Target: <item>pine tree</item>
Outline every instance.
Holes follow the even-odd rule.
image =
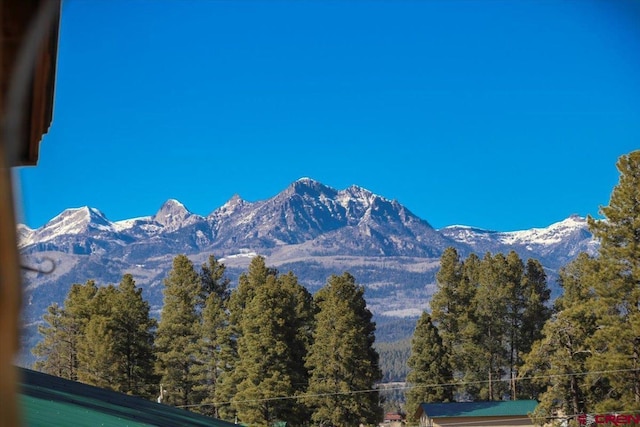
[[[530,352],[534,342],[543,338],[543,328],[552,315],[552,309],[547,305],[550,299],[551,293],[546,280],[546,274],[542,266],[538,260],[533,259],[529,259],[526,265],[524,275],[522,281],[522,289],[524,300],[524,310],[521,315],[521,318],[518,337],[518,361],[517,365],[519,371],[524,363],[523,357]],[[532,387],[530,382],[518,382],[516,392],[518,398],[531,398],[539,393],[539,389]]]
[[[501,380],[508,362],[508,351],[504,344],[507,339],[509,330],[508,303],[512,291],[509,285],[507,260],[503,254],[497,254],[493,257],[488,252],[482,260],[479,277],[480,281],[475,300],[478,333],[476,345],[477,349],[478,372],[483,374],[486,385],[481,388],[478,398],[485,400],[500,400],[508,389]]]
[[[479,399],[481,386],[486,379],[483,362],[478,358],[483,332],[480,327],[477,314],[477,300],[476,295],[480,286],[480,274],[482,267],[482,261],[476,254],[471,254],[463,261],[462,276],[462,293],[465,297],[467,309],[462,314],[459,321],[459,332],[457,345],[451,351],[451,359],[454,370],[454,376],[461,384],[456,391],[457,400]]]
[[[295,325],[295,304],[294,295],[282,286],[275,276],[268,276],[265,284],[254,291],[254,296],[245,308],[241,324],[242,334],[238,341],[239,362],[236,368],[242,375],[242,379],[237,386],[238,390],[235,399],[239,418],[242,422],[259,426],[267,426],[277,421],[291,420],[297,402],[285,398],[296,394],[295,367],[296,361],[290,351],[290,347],[294,342],[297,332]]]
[[[208,263],[203,265],[200,274],[202,285],[200,299],[202,307],[198,349],[196,358],[201,362],[194,367],[194,373],[198,384],[193,388],[201,405],[197,411],[216,417],[219,417],[216,401],[216,393],[219,377],[224,368],[224,359],[222,353],[225,337],[224,332],[228,325],[228,313],[226,309],[230,294],[229,286],[231,281],[225,276],[226,266],[219,262],[213,255],[209,257]]]
[[[237,344],[242,334],[241,326],[244,310],[252,299],[256,291],[266,283],[268,276],[277,276],[277,270],[266,266],[265,257],[257,256],[252,259],[247,272],[240,275],[237,288],[232,291],[228,303],[229,320],[227,326],[221,331],[221,344],[220,355],[222,367],[215,392],[215,399],[219,404],[217,409],[220,417],[227,420],[234,420],[236,416],[236,406],[231,404],[237,392],[237,385],[242,379],[240,371],[236,369],[239,359]]]
[[[116,379],[113,384],[113,389],[125,393],[149,398],[155,394],[157,379],[154,372],[154,335],[157,324],[156,320],[150,316],[150,305],[142,296],[142,288],[136,286],[132,274],[125,274],[117,288],[114,297],[111,325],[116,338],[114,347],[114,351],[119,361],[117,368]]]
[[[597,261],[584,254],[580,254],[574,261],[560,271],[560,283],[564,294],[555,301],[555,314],[542,328],[542,338],[534,342],[530,352],[524,356],[524,363],[520,371],[520,382],[524,383],[523,389],[532,391],[529,398],[538,398],[539,403],[532,417],[540,424],[553,420],[558,414],[575,415],[593,411],[595,403],[598,399],[587,383],[584,374],[588,369],[587,364],[592,352],[589,340],[598,327],[598,319],[594,309],[594,287],[597,282],[599,266]],[[573,419],[573,425],[577,425],[577,420]]]
[[[38,332],[42,335],[42,339],[34,348],[32,352],[37,358],[33,368],[39,371],[63,378],[70,379],[74,378],[77,372],[76,355],[73,354],[73,349],[71,345],[71,337],[65,317],[63,308],[59,307],[57,303],[54,303],[47,308],[47,313],[43,315],[44,325],[38,325]]]
[[[423,312],[416,326],[411,343],[411,354],[407,362],[410,370],[406,380],[411,387],[406,394],[407,401],[406,405],[408,417],[416,422],[414,415],[421,403],[449,402],[453,400],[453,375],[448,352],[444,345],[437,328],[433,325],[430,314]]]
[[[463,265],[455,248],[449,247],[443,253],[440,260],[440,268],[436,275],[437,287],[436,291],[433,295],[430,302],[433,318],[437,323],[444,342],[447,347],[452,348],[456,347],[456,342],[459,336],[460,328],[458,323],[463,313],[469,306],[464,306],[465,302],[460,299],[460,290],[463,280]]]
[[[432,317],[434,322],[437,326],[444,345],[450,353],[452,362],[452,367],[458,378],[472,382],[478,378],[470,378],[471,373],[476,371],[474,364],[476,359],[477,349],[470,343],[474,342],[477,334],[474,300],[477,287],[477,274],[479,261],[475,254],[463,262],[454,248],[447,248],[441,258],[441,266],[436,276],[437,282],[437,289],[431,300]],[[466,387],[459,391],[466,395],[470,390]]]
[[[291,271],[278,277],[279,286],[290,295],[292,305],[287,309],[292,311],[288,321],[290,322],[287,339],[287,363],[293,387],[294,395],[303,395],[307,391],[309,384],[309,372],[305,363],[312,344],[316,310],[313,297],[305,287],[299,283],[297,278]],[[291,422],[297,425],[303,425],[309,420],[310,414],[303,400],[296,400],[295,405],[291,405],[289,415]]]
[[[98,290],[94,281],[90,280],[83,284],[73,284],[61,308],[54,304],[49,307],[44,319],[48,326],[39,327],[39,331],[43,335],[43,339],[33,350],[34,355],[40,358],[34,365],[35,369],[71,380],[78,380],[79,372],[84,370],[79,361],[79,344],[83,337],[92,313],[92,306],[91,301]]]
[[[520,359],[521,355],[520,351],[521,337],[522,319],[526,306],[525,294],[523,284],[524,265],[518,254],[514,251],[510,251],[506,258],[506,263],[502,272],[503,278],[508,291],[507,309],[506,342],[506,348],[508,352],[508,357],[506,371],[510,378],[509,388],[511,399],[517,399],[517,394],[516,379],[518,367],[521,363]]]
[[[218,260],[216,259],[214,255],[210,255],[207,263],[202,265],[200,274],[201,282],[201,287],[200,304],[204,306],[208,297],[213,294],[217,295],[217,300],[226,304],[230,296],[230,280],[226,275],[226,266]]]
[[[153,361],[152,354],[153,337],[150,329],[155,325],[155,321],[149,318],[149,306],[141,298],[141,289],[136,289],[131,275],[125,275],[119,287],[109,286],[97,287],[92,280],[83,285],[76,284],[72,286],[65,300],[64,310],[54,304],[48,310],[44,320],[50,325],[41,327],[44,339],[33,351],[41,358],[34,367],[52,374],[109,389],[126,393],[149,397],[150,393],[148,386],[153,379],[152,374]]]
[[[551,292],[548,286],[546,274],[543,267],[539,261],[534,259],[528,259],[526,265],[522,285],[525,301],[524,311],[522,314],[519,349],[522,354],[528,353],[533,343],[541,338],[544,325],[550,318],[553,310],[548,306],[551,296]]]
[[[610,388],[608,396],[597,408],[606,411],[640,409],[640,202],[640,151],[635,151],[619,158],[617,168],[620,174],[619,182],[613,189],[608,206],[601,207],[600,212],[606,218],[599,221],[589,216],[589,226],[595,237],[600,241],[599,258],[602,268],[600,280],[596,289],[597,307],[600,318],[600,327],[595,333],[592,342],[595,356],[590,359],[590,369],[597,371],[612,371],[597,380],[601,383],[606,382]]]
[[[382,377],[378,362],[378,355],[373,348],[375,325],[372,321],[372,314],[366,307],[364,296],[364,287],[355,284],[355,278],[348,273],[338,276],[331,276],[325,286],[316,293],[315,300],[319,311],[316,316],[316,328],[313,336],[314,340],[307,358],[306,364],[311,373],[310,377],[307,402],[312,410],[311,420],[320,425],[333,425],[339,427],[373,423],[377,423],[381,415],[381,408],[378,401],[378,392],[373,390],[376,382]]]
[[[106,287],[99,287],[88,303],[90,313],[83,333],[78,342],[78,358],[81,368],[78,373],[78,381],[104,388],[117,388],[117,367],[120,361],[115,349],[116,336],[114,332],[112,311],[115,305],[115,298],[116,290],[114,286],[110,285]]]
[[[198,384],[193,371],[197,362],[195,355],[199,338],[200,320],[197,310],[197,306],[201,292],[201,283],[200,278],[191,261],[184,255],[179,255],[174,258],[172,268],[165,280],[163,311],[157,329],[156,342],[157,372],[161,377],[161,382],[168,392],[167,402],[177,406],[189,406],[197,403],[194,394],[194,387]]]

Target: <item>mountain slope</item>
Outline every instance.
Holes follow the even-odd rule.
[[[198,266],[213,254],[225,264],[233,282],[256,254],[265,256],[268,264],[284,272],[291,270],[312,292],[322,286],[330,275],[349,271],[366,289],[367,302],[376,316],[401,317],[418,315],[426,308],[434,287],[439,258],[446,246],[454,246],[462,255],[516,251],[525,260],[531,257],[541,260],[552,279],[555,271],[582,251],[595,252],[596,244],[588,230],[584,219],[574,216],[545,228],[508,232],[495,232],[464,226],[453,226],[437,230],[396,201],[387,199],[355,185],[342,190],[337,190],[307,177],[294,182],[280,193],[267,200],[249,203],[236,195],[205,217],[192,213],[177,200],[168,200],[154,215],[112,222],[97,209],[88,207],[66,210],[39,229],[32,230],[23,225],[18,225],[19,247],[26,264],[35,267],[47,265],[45,258],[51,259],[56,267],[52,274],[25,273],[26,297],[29,304],[25,312],[28,322],[37,322],[48,305],[54,302],[61,303],[71,284],[93,279],[102,284],[118,282],[124,273],[130,273],[145,290],[145,296],[157,311],[162,303],[162,282],[176,254],[187,254]]]

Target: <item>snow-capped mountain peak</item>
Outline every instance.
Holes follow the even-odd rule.
[[[577,215],[573,215],[568,218],[544,228],[533,228],[528,230],[500,233],[502,242],[506,244],[548,244],[557,243],[568,237],[577,231],[584,230],[587,226],[587,220]]]
[[[182,215],[185,213],[190,213],[186,207],[182,203],[175,199],[168,199],[161,207],[155,216],[158,217],[169,216],[177,214],[178,215]]]
[[[292,183],[283,193],[284,197],[288,197],[295,194],[304,197],[321,198],[333,198],[337,191],[334,189],[320,182],[307,177],[308,178],[301,178]]]
[[[85,207],[67,209],[44,225],[39,231],[46,230],[53,234],[59,235],[68,234],[78,234],[87,231],[87,226],[97,230],[108,231],[112,231],[112,224],[105,216],[102,212],[95,208],[84,206]]]
[[[174,199],[168,199],[161,207],[152,219],[163,226],[167,230],[175,230],[191,223],[201,217],[193,214],[180,202]]]
[[[95,208],[86,206],[78,208],[70,208],[65,210],[38,229],[29,231],[23,228],[18,227],[19,247],[23,247],[31,244],[37,242],[41,243],[53,240],[60,236],[105,233],[114,232],[115,230],[112,223],[106,217],[102,212]]]

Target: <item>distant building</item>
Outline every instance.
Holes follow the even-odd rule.
[[[515,400],[510,401],[465,402],[437,403],[424,403],[420,405],[416,414],[420,427],[440,427],[453,426],[478,427],[511,427],[534,426],[528,415],[537,407],[537,400]]]
[[[386,413],[384,417],[383,422],[378,425],[381,427],[405,427],[405,419],[404,415],[396,412],[389,412],[391,413]]]

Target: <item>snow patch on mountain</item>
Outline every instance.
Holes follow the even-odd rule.
[[[559,243],[578,230],[586,229],[587,225],[586,219],[573,214],[572,216],[562,221],[553,224],[545,228],[533,228],[528,230],[500,233],[497,234],[502,243],[508,245],[518,244],[525,245],[529,244],[546,245]]]
[[[40,243],[50,241],[62,236],[69,235],[92,234],[103,232],[114,232],[115,230],[112,223],[106,218],[102,212],[97,209],[84,206],[85,207],[67,209],[39,228],[30,232],[24,229],[18,228],[19,234],[19,247],[23,247],[37,242]]]
[[[221,263],[225,260],[239,258],[247,258],[251,259],[259,255],[257,252],[249,250],[250,249],[246,249],[236,254],[227,255],[224,257],[219,259]]]
[[[389,317],[394,317],[407,318],[420,317],[425,309],[417,308],[407,308],[405,309],[391,310],[380,313],[381,315]]]
[[[139,227],[152,222],[153,220],[151,216],[140,217],[134,218],[113,222],[113,227],[115,231],[119,232],[123,232],[131,229],[135,227]]]

